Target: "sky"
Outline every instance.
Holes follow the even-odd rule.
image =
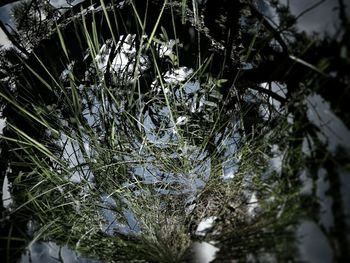
[[[319,32],[323,32],[325,31],[331,34],[335,33],[336,27],[339,23],[338,16],[338,0],[324,0],[321,4],[311,10],[307,12],[298,19],[298,26],[301,30],[305,30],[306,32],[310,33],[314,31]],[[297,16],[309,8],[320,2],[320,0],[290,0],[290,7],[292,14]],[[350,17],[350,5],[348,1],[347,13]],[[281,0],[281,2],[286,2],[286,0]],[[348,0],[344,0],[345,4]]]
[[[12,5],[7,5],[0,8],[0,18],[5,24],[10,18],[10,6]],[[11,46],[11,44],[2,30],[1,28],[0,31],[0,45],[7,47]]]

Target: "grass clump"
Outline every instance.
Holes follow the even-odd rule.
[[[229,80],[224,76],[227,65],[221,61],[217,70],[219,51],[208,49],[210,41],[199,27],[199,17],[192,19],[172,1],[165,1],[160,6],[151,1],[127,1],[122,8],[113,3],[101,1],[97,8],[77,14],[65,25],[59,24],[50,40],[59,50],[52,61],[47,59],[45,51],[38,48],[33,50],[16,82],[15,96],[11,96],[4,92],[0,94],[18,114],[7,122],[9,132],[0,138],[12,145],[10,165],[14,167],[14,189],[23,189],[22,193],[16,194],[14,209],[9,213],[29,217],[34,226],[32,240],[53,240],[71,247],[90,257],[107,262],[177,262],[186,261],[192,244],[197,240],[220,241],[224,252],[228,240],[239,240],[238,236],[261,234],[278,217],[287,220],[284,208],[297,198],[288,178],[296,173],[294,169],[270,169],[273,155],[282,156],[289,146],[283,147],[276,138],[289,133],[290,125],[281,121],[287,113],[270,104],[270,97],[247,89],[235,89],[240,80],[240,71]],[[216,218],[209,230],[198,233],[198,226],[204,219]],[[255,47],[255,36],[240,54],[250,54]],[[35,132],[19,122],[23,120],[35,127]],[[198,21],[196,26],[191,25],[192,20]],[[248,251],[254,247],[246,244]],[[149,13],[158,10],[157,15]],[[190,33],[196,29],[198,34]]]

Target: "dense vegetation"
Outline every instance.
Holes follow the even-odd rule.
[[[129,1],[84,1],[66,10],[54,8],[48,1],[22,1],[13,10],[16,34],[2,25],[15,47],[1,50],[0,108],[7,123],[0,138],[0,154],[1,186],[6,177],[11,183],[12,204],[9,208],[1,204],[1,246],[5,262],[15,261],[25,248],[39,240],[48,240],[71,247],[85,256],[105,262],[177,262],[193,260],[193,245],[200,241],[214,242],[218,249],[215,262],[224,262],[233,258],[242,262],[299,261],[295,229],[302,218],[313,218],[332,246],[334,261],[345,262],[349,260],[349,227],[345,221],[339,169],[348,169],[348,151],[340,147],[330,152],[319,128],[308,116],[308,99],[316,93],[329,100],[332,110],[350,128],[349,113],[346,109],[349,96],[349,24],[341,0],[339,34],[334,37],[310,36],[295,29],[296,21],[284,4],[272,0],[267,8],[276,12],[272,19],[257,1],[210,0],[206,1],[167,0]],[[317,198],[317,181],[321,167],[325,172],[329,187],[328,194],[333,200],[334,226],[328,230],[320,220],[321,208]],[[212,221],[211,226],[201,232],[203,221]],[[305,182],[309,179],[311,190],[305,193]]]

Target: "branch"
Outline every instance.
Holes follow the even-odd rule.
[[[9,40],[10,40],[13,45],[26,55],[29,56],[29,54],[28,52],[17,40],[8,30],[7,28],[1,20],[0,21],[0,27],[6,35]]]

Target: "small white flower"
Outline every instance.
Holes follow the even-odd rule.
[[[188,119],[186,116],[182,116],[178,117],[176,121],[176,125],[183,125],[187,123]]]

